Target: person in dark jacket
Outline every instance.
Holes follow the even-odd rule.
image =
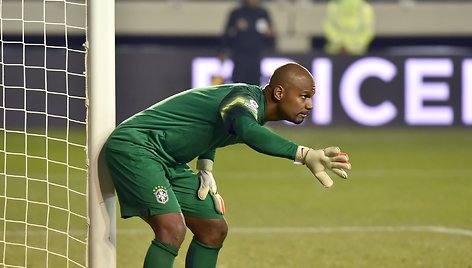
[[[241,82],[250,84],[261,85],[260,79],[261,75],[260,67],[260,63],[263,51],[268,47],[270,38],[273,37],[273,27],[269,12],[259,4],[259,0],[244,0],[242,5],[231,11],[228,18],[222,40],[222,49],[220,57],[223,61],[229,57],[233,60],[234,66],[231,82]]]

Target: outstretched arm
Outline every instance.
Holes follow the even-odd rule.
[[[299,146],[281,137],[264,127],[259,125],[252,118],[243,116],[234,121],[234,131],[252,148],[259,152],[271,155],[289,158],[295,160],[295,163],[301,164],[305,164],[308,168],[324,187],[332,187],[333,181],[327,172],[328,170],[342,178],[347,179],[348,176],[345,170],[351,170],[351,165],[347,154],[342,152],[338,147],[329,147],[325,149],[317,150],[302,146]]]
[[[274,156],[287,158],[295,161],[296,152],[298,145],[289,140],[286,139],[273,132],[269,129],[258,124],[252,116],[240,116],[235,118],[232,125],[233,132],[241,138],[244,142],[246,144],[253,149],[261,153]]]
[[[239,136],[243,142],[258,152],[273,156],[284,157],[295,161],[295,163],[306,165],[313,174],[321,183],[324,187],[331,187],[333,182],[327,173],[328,170],[343,178],[348,178],[347,174],[345,170],[351,169],[348,156],[337,147],[329,147],[325,149],[317,150],[298,145],[282,137],[263,126],[257,121],[258,115],[257,105],[254,104],[254,100],[243,96],[230,99],[221,111],[223,120],[229,132]]]

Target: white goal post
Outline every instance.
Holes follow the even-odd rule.
[[[87,73],[89,101],[88,116],[88,149],[89,169],[89,217],[90,221],[89,236],[89,267],[96,268],[107,267],[111,268],[116,267],[116,236],[115,195],[114,188],[101,160],[101,149],[108,136],[115,127],[115,18],[114,0],[88,0],[88,20],[89,24],[87,38],[88,53],[87,62]]]
[[[106,138],[115,126],[115,63],[114,0],[0,0],[0,267],[116,267],[116,247],[115,198],[113,186],[100,162],[101,150]]]

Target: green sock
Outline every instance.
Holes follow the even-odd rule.
[[[173,266],[174,260],[178,253],[178,248],[173,246],[169,245],[157,240],[153,240],[147,252],[144,263],[144,268],[172,268]]]
[[[212,268],[216,267],[217,260],[219,251],[222,246],[214,246],[206,245],[198,241],[194,237],[189,247],[186,257],[186,268]]]

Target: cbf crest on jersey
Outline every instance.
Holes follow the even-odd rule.
[[[155,196],[158,203],[165,204],[168,202],[169,198],[166,187],[161,186],[157,186],[156,188],[155,186],[153,193]]]

